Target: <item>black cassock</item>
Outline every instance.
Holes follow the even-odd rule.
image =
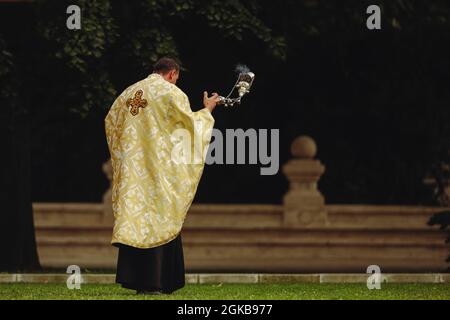
[[[135,290],[160,291],[166,293],[170,293],[185,286],[185,277],[184,260],[181,235],[180,233],[175,239],[161,246],[147,249],[142,249],[129,246],[122,244],[115,244],[119,249],[116,278],[116,283],[120,283],[122,287]]]

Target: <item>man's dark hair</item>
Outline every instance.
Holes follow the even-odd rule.
[[[179,64],[173,59],[167,57],[163,57],[156,62],[153,67],[153,72],[156,73],[166,74],[171,71],[175,70],[179,72],[180,68]]]

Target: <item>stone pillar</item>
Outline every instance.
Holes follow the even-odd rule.
[[[313,139],[307,136],[300,136],[294,140],[291,146],[291,152],[294,158],[284,165],[282,170],[289,180],[290,184],[289,190],[283,198],[284,214],[283,223],[285,227],[308,226],[314,227],[319,226],[324,226],[328,224],[328,220],[324,197],[317,188],[317,184],[325,169],[319,160],[314,160],[317,150],[316,144]]]
[[[104,163],[102,167],[102,169],[109,181],[109,187],[105,193],[104,192],[103,199],[104,212],[103,219],[104,221],[113,222],[112,200],[112,170],[111,159],[110,159]]]

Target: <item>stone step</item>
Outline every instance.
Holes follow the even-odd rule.
[[[319,271],[323,272],[352,271],[359,271],[372,264],[378,265],[385,269],[392,271],[444,271],[448,266],[445,261],[448,254],[447,248],[438,245],[420,246],[401,246],[393,247],[352,245],[354,246],[312,245],[278,246],[274,245],[265,246],[259,245],[196,245],[184,244],[185,265],[188,270],[233,271],[263,271],[302,272]],[[87,268],[95,267],[106,268],[114,268],[117,261],[117,249],[109,245],[96,246],[92,245],[56,245],[52,246],[39,246],[38,251],[41,263],[45,267],[66,267],[72,263]]]
[[[438,207],[392,206],[352,205],[327,205],[329,224],[319,229],[359,229],[382,230],[396,230],[400,229],[413,230],[431,229],[426,223],[432,214],[443,209]],[[184,227],[202,229],[207,228],[252,229],[283,228],[283,207],[279,205],[217,205],[193,204],[189,210]],[[105,217],[103,204],[93,204],[71,203],[62,204],[54,203],[34,203],[35,227],[74,228],[82,227],[89,228],[112,227],[112,217]],[[305,226],[290,227],[301,230],[312,228]]]
[[[390,229],[394,230],[401,229],[413,230],[430,229],[437,229],[437,226],[431,227],[427,225],[429,219],[434,213],[444,210],[440,207],[406,206],[391,205],[386,206],[364,205],[359,205],[353,204],[351,205],[327,205],[329,221],[329,225],[335,228],[340,228],[344,227],[353,228],[364,228],[372,230],[379,229]]]
[[[309,244],[324,245],[350,245],[354,244],[372,246],[386,245],[393,246],[399,246],[403,245],[414,246],[444,245],[447,234],[445,231],[428,230],[416,231],[399,231],[347,230],[307,230],[303,231],[291,230],[267,229],[263,230],[257,229],[234,230],[222,229],[201,229],[185,228],[182,233],[184,244],[209,244],[236,245],[240,244],[279,245],[305,245]],[[88,228],[67,229],[62,228],[38,228],[36,232],[37,241],[39,245],[84,245],[109,245],[112,232],[111,228],[86,229]]]
[[[34,220],[36,228],[63,228],[61,227],[70,228],[89,228],[110,227],[111,223],[104,219],[104,208],[103,204],[97,203],[34,203],[33,206],[34,216]]]

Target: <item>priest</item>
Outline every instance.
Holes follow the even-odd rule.
[[[135,290],[139,294],[152,294],[171,293],[185,285],[185,275],[181,231],[186,215],[195,195],[204,167],[207,148],[210,142],[214,123],[212,112],[219,100],[218,93],[213,93],[211,97],[204,91],[203,108],[195,113],[191,110],[188,98],[176,85],[180,72],[180,67],[172,58],[161,58],[154,66],[152,74],[124,90],[112,105],[105,119],[105,129],[113,170],[112,193],[112,206],[115,219],[111,244],[119,248],[116,281],[126,288]],[[179,148],[180,138],[180,129],[189,138],[182,141],[185,148]]]

